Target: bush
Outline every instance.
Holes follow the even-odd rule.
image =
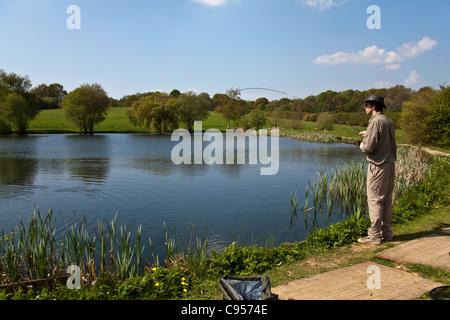
[[[436,158],[429,171],[426,179],[405,192],[398,199],[393,208],[393,217],[392,222],[400,224],[412,220],[419,215],[427,213],[434,206],[444,204],[448,200],[445,196],[445,191],[448,190],[448,186],[450,182],[450,162],[445,158]]]
[[[229,275],[229,276],[238,275],[242,276],[260,274],[267,270],[272,268],[281,263],[297,261],[304,257],[304,252],[301,248],[301,244],[283,244],[276,248],[265,248],[256,246],[244,247],[234,244],[226,248],[220,256],[217,252],[213,252],[213,256],[210,260],[210,268],[216,276]]]
[[[352,216],[348,220],[339,222],[322,229],[320,229],[310,234],[306,239],[304,244],[306,248],[314,250],[324,250],[335,247],[347,245],[357,241],[358,238],[365,236],[370,225],[369,219],[363,217],[359,218]]]
[[[254,109],[248,114],[243,117],[239,120],[239,124],[244,128],[247,129],[251,128],[257,130],[258,130],[264,127],[267,121],[266,116],[265,118],[264,112],[258,109]]]
[[[329,131],[333,130],[335,121],[334,117],[327,113],[322,113],[318,116],[317,121],[318,129],[321,130],[329,130]]]

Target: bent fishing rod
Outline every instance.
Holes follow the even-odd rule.
[[[358,132],[358,135],[361,131],[360,130],[356,128],[346,121],[330,112],[323,108],[317,105],[305,100],[298,97],[292,95],[288,93],[277,90],[266,88],[246,88],[242,89],[236,89],[239,93],[239,95],[241,91],[250,90],[261,90],[274,92],[282,94],[291,97],[295,99],[302,100],[308,104],[325,112],[329,114],[340,121],[349,126]]]

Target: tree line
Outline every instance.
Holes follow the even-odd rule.
[[[334,121],[321,112],[315,105],[334,113],[353,125],[365,126],[369,120],[362,110],[362,103],[369,94],[378,94],[383,96],[388,107],[387,113],[395,121],[397,128],[403,129],[409,142],[449,146],[450,141],[449,122],[450,95],[448,86],[441,85],[439,89],[424,87],[416,91],[400,85],[389,88],[363,90],[349,90],[338,92],[330,90],[301,99],[282,98],[270,101],[264,97],[251,101],[241,99],[239,89],[231,89],[223,93],[215,93],[212,98],[207,92],[198,94],[192,91],[182,93],[176,88],[169,93],[161,92],[150,92],[127,95],[119,99],[110,98],[100,84],[83,84],[67,94],[61,84],[55,83],[48,85],[43,83],[33,88],[29,77],[6,72],[0,69],[0,133],[25,133],[31,120],[35,118],[40,110],[62,108],[67,119],[77,125],[81,133],[92,134],[96,125],[104,120],[109,109],[115,107],[126,107],[129,121],[139,127],[160,133],[168,132],[183,125],[192,133],[194,121],[206,119],[211,111],[220,113],[230,128],[232,122],[240,127],[258,129],[267,125],[280,126],[288,121],[293,129],[301,129],[301,121],[316,121],[320,123]]]

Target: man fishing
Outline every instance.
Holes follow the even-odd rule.
[[[364,107],[366,114],[372,115],[366,131],[360,133],[364,138],[359,148],[366,154],[368,163],[367,184],[367,197],[371,226],[368,231],[368,236],[358,239],[358,242],[366,244],[380,244],[384,241],[392,240],[391,222],[392,218],[392,196],[394,185],[396,153],[395,130],[394,123],[390,118],[383,114],[383,109],[385,109],[384,98],[378,95],[373,94],[366,99]]]

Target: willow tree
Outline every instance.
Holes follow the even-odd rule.
[[[26,133],[30,121],[34,119],[39,112],[39,108],[36,95],[29,91],[31,87],[31,82],[27,76],[23,77],[14,73],[7,73],[0,69],[0,133],[5,133],[10,134],[15,130],[19,133]]]
[[[86,134],[93,134],[94,130],[94,126],[103,121],[106,117],[109,106],[109,98],[103,88],[98,84],[84,84],[79,87],[67,95],[63,101],[62,105],[66,118],[70,121],[76,124],[80,131]]]
[[[209,112],[211,105],[211,100],[208,94],[204,93],[197,95],[194,91],[190,91],[179,95],[177,102],[178,102],[178,114],[181,122],[185,124],[189,132],[193,132],[194,122],[202,120],[208,118]]]
[[[163,134],[170,129],[175,129],[178,125],[178,118],[177,114],[178,102],[176,98],[170,97],[167,93],[159,92],[155,92],[150,95],[144,96],[135,101],[127,113],[130,121],[133,125],[138,126],[144,129],[153,130],[161,134]]]
[[[8,94],[5,100],[0,107],[0,131],[4,132],[9,134],[13,132],[14,127],[18,133],[26,133],[29,124],[31,120],[35,118],[39,111],[34,104],[30,103],[19,93],[14,92],[9,94]]]

